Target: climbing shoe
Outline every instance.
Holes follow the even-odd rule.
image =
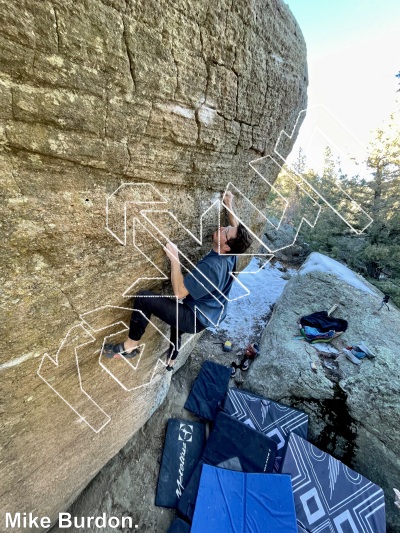
[[[355,355],[353,353],[350,349],[345,348],[344,347],[342,351],[348,359],[353,363],[357,365],[360,365],[362,361],[361,360],[360,358],[359,358]]]
[[[137,348],[133,349],[131,352],[127,352],[124,347],[124,343],[120,343],[118,344],[105,344],[104,346],[103,353],[106,358],[113,358],[120,359],[123,357],[129,359],[136,357],[141,351]]]
[[[372,359],[376,357],[374,353],[368,348],[364,342],[365,341],[360,341],[356,346],[355,344],[352,348],[353,353],[354,351],[364,353],[367,358]]]
[[[250,364],[250,360],[247,358],[243,360],[240,366],[240,369],[243,371],[247,371],[249,368]]]
[[[238,366],[237,366],[236,362],[232,362],[231,365],[231,378],[235,377]]]

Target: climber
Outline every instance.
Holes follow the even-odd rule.
[[[184,277],[182,273],[178,250],[175,244],[168,242],[164,250],[171,264],[171,281],[175,297],[169,297],[143,290],[137,293],[134,302],[128,337],[122,344],[104,344],[104,355],[109,358],[133,358],[139,354],[138,346],[152,313],[171,326],[170,340],[172,344],[169,351],[167,370],[171,370],[179,351],[182,333],[197,333],[209,326],[218,324],[225,318],[227,310],[227,298],[234,280],[230,273],[237,271],[237,254],[242,254],[248,249],[252,241],[250,234],[244,226],[240,224],[232,212],[233,194],[229,191],[223,196],[223,203],[227,208],[229,226],[221,227],[212,234],[212,250],[197,264],[195,269]]]

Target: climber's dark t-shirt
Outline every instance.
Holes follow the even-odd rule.
[[[217,326],[219,322],[225,318],[227,310],[227,298],[231,289],[234,279],[230,272],[236,272],[237,266],[237,256],[231,255],[221,255],[211,250],[184,279],[184,285],[189,292],[184,301],[194,312],[197,308],[197,318],[205,327],[212,326]]]

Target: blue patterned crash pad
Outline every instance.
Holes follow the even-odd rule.
[[[279,472],[283,454],[289,434],[293,432],[307,440],[308,426],[308,415],[300,410],[275,402],[271,400],[244,390],[240,390],[235,388],[230,388],[225,399],[223,408],[224,412],[239,420],[245,424],[259,431],[277,442],[277,451],[274,468],[274,471]]]
[[[296,511],[299,532],[338,533],[386,533],[386,523],[384,495],[382,489],[364,477],[349,468],[327,453],[323,452],[302,438],[293,433],[289,437],[288,445],[282,465],[282,473],[291,474]]]
[[[231,368],[206,360],[203,364],[199,374],[194,383],[188,398],[184,406],[184,408],[192,412],[203,419],[210,420],[214,420],[220,409],[220,406],[226,393],[231,375]]]
[[[250,474],[216,468],[208,465],[203,465],[198,496],[192,525],[191,533],[252,533],[297,533],[297,529],[293,497],[290,476],[275,474]]]

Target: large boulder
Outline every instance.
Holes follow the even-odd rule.
[[[104,337],[125,330],[133,293],[139,288],[163,289],[168,272],[162,247],[168,237],[186,245],[188,260],[197,260],[209,247],[194,240],[185,228],[198,235],[199,220],[229,183],[244,195],[237,193],[239,214],[256,232],[264,223],[246,198],[264,202],[269,186],[248,166],[249,161],[270,154],[282,129],[291,132],[299,112],[306,107],[307,68],[305,43],[294,18],[283,1],[169,0],[25,0],[18,2],[1,2],[0,103],[0,143],[2,232],[0,260],[2,276],[1,360],[3,410],[0,508],[13,512],[33,510],[37,515],[55,517],[58,510],[66,508],[101,467],[149,417],[165,398],[170,378],[156,360],[167,347],[164,327],[148,327],[138,372],[127,363],[98,359]],[[218,203],[202,219],[205,234],[218,222]],[[272,164],[267,179],[272,184],[280,167]],[[171,210],[172,214],[142,213],[143,209]],[[296,135],[280,151],[287,155]]]
[[[340,263],[321,254],[313,253],[287,284],[282,295],[274,307],[273,314],[261,338],[261,355],[254,363],[244,386],[270,398],[302,408],[310,414],[309,438],[314,444],[335,456],[357,471],[382,487],[385,492],[389,530],[394,532],[399,518],[399,511],[394,505],[393,487],[397,487],[400,476],[400,463],[398,451],[400,447],[400,377],[398,360],[400,331],[400,312],[394,305],[380,309],[383,296],[375,287]],[[329,347],[334,350],[329,354],[328,345],[312,345],[298,338],[299,330],[297,322],[301,316],[329,309],[335,304],[339,305],[332,315],[346,319],[349,324],[347,331],[332,341]],[[355,365],[342,352],[343,347],[358,344],[362,339],[373,352],[376,359],[364,359],[360,365]]]

